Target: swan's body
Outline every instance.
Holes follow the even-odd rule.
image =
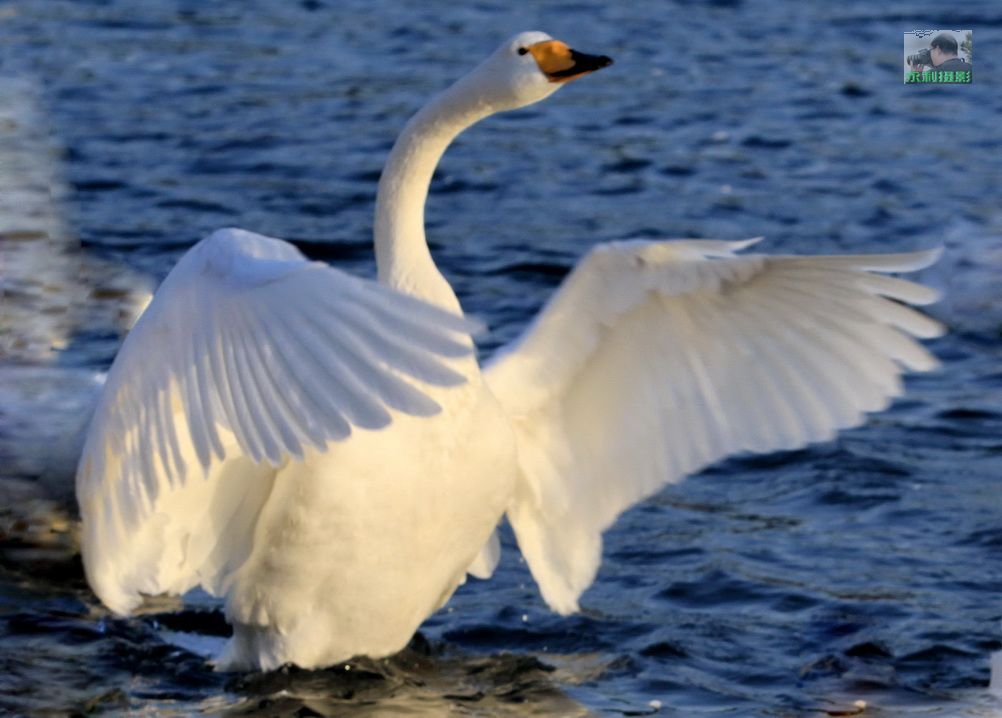
[[[503,412],[474,370],[466,385],[450,392],[429,392],[444,408],[436,417],[395,416],[392,430],[359,432],[322,453],[312,450],[304,461],[291,462],[276,474],[273,491],[256,529],[269,540],[254,552],[228,592],[227,613],[235,625],[235,637],[224,662],[231,667],[273,667],[289,661],[302,666],[322,666],[360,655],[385,656],[402,650],[424,619],[446,602],[485,546],[508,503],[515,480],[515,444]],[[494,568],[486,563],[484,577]]]
[[[374,231],[380,284],[358,280],[304,258],[286,242],[236,230],[219,231],[192,248],[170,274],[116,358],[91,428],[78,475],[87,575],[98,596],[119,614],[135,609],[143,594],[180,593],[198,585],[224,598],[235,633],[219,664],[231,668],[328,665],[357,655],[384,656],[403,648],[423,619],[446,601],[468,572],[486,578],[498,559],[493,529],[506,511],[545,600],[558,612],[574,612],[600,561],[601,533],[629,504],[731,452],[788,448],[829,437],[899,394],[901,367],[929,369],[936,363],[909,335],[934,336],[939,325],[885,296],[917,304],[934,298],[926,288],[867,271],[908,271],[933,261],[932,253],[862,257],[795,257],[735,256],[748,242],[638,242],[601,245],[586,257],[519,341],[501,351],[481,375],[455,295],[432,261],[424,236],[423,209],[432,173],[444,149],[461,130],[487,115],[542,99],[571,77],[609,64],[607,59],[580,55],[539,32],[518,35],[414,117],[393,149],[380,183]]]

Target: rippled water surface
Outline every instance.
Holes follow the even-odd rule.
[[[2,334],[8,354],[0,379],[0,555],[0,711],[16,714],[112,713],[242,715],[800,715],[989,716],[1002,714],[1002,701],[987,694],[989,654],[1002,648],[1002,205],[999,194],[1001,7],[997,2],[820,3],[745,1],[469,3],[331,0],[216,2],[26,0],[0,3],[0,223],[10,304]],[[188,245],[215,228],[233,225],[293,240],[308,254],[371,276],[371,206],[381,163],[408,114],[515,31],[537,28],[616,59],[614,67],[573,84],[541,105],[490,119],[463,135],[446,156],[433,185],[427,217],[434,254],[465,306],[492,325],[483,353],[514,336],[588,246],[608,239],[682,236],[736,239],[765,234],[767,252],[895,251],[944,244],[947,256],[921,277],[947,293],[934,311],[952,330],[932,345],[943,371],[909,380],[908,398],[837,441],[796,452],[732,460],[666,490],[624,515],[606,539],[605,563],[578,616],[563,619],[546,610],[509,536],[496,577],[464,586],[404,653],[389,661],[252,676],[216,675],[201,657],[227,630],[211,601],[199,600],[180,614],[168,603],[132,620],[114,620],[95,603],[72,557],[74,524],[48,501],[69,492],[75,430],[131,316]],[[973,27],[978,71],[971,87],[903,86],[900,78],[903,29]]]

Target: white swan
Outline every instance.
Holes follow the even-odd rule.
[[[81,458],[77,484],[84,529],[83,553],[88,579],[101,601],[118,614],[138,606],[142,594],[181,593],[197,585],[226,598],[226,612],[236,631],[218,665],[232,669],[327,665],[358,655],[384,656],[402,649],[422,621],[446,601],[468,572],[488,577],[498,558],[494,528],[505,511],[547,604],[562,613],[572,612],[600,563],[601,532],[631,503],[729,453],[789,448],[828,438],[899,395],[902,368],[929,370],[936,362],[911,336],[935,337],[941,326],[902,304],[934,301],[931,289],[871,272],[913,270],[934,261],[935,253],[824,257],[736,255],[751,242],[623,242],[596,246],[580,263],[521,338],[479,371],[455,295],[432,261],[423,230],[423,209],[433,169],[452,138],[481,117],[541,100],[573,77],[609,64],[608,58],[579,54],[542,33],[523,33],[506,42],[476,69],[434,99],[409,122],[390,155],[379,186],[375,230],[380,285],[307,260],[286,242],[238,230],[221,230],[191,248],[169,275],[114,361]]]

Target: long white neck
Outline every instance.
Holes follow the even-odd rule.
[[[381,176],[378,189],[374,227],[374,239],[379,280],[388,285],[455,311],[459,311],[459,304],[452,289],[434,264],[426,240],[424,228],[424,207],[433,173],[443,153],[456,136],[466,128],[495,111],[493,106],[478,86],[474,73],[463,78],[434,98],[409,121],[393,147]]]

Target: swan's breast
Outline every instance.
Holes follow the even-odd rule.
[[[402,648],[422,621],[450,594],[493,531],[512,496],[516,467],[514,436],[502,409],[476,373],[466,386],[433,393],[444,410],[430,419],[396,415],[392,424],[380,431],[356,431],[349,440],[331,446],[326,453],[309,453],[303,461],[290,462],[279,474],[257,527],[253,553],[229,592],[227,610],[236,623],[270,627],[281,633],[283,659],[305,666],[344,660],[356,654],[386,655]]]

